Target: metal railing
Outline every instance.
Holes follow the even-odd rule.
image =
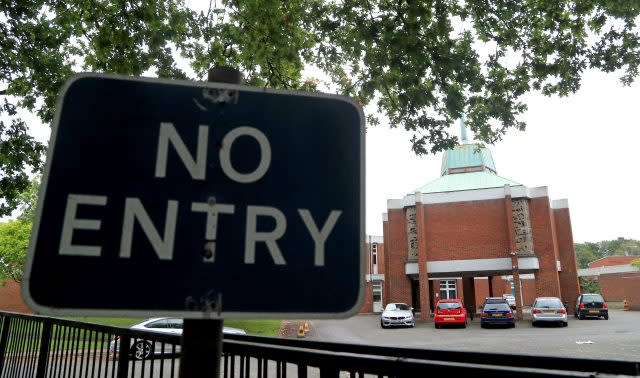
[[[634,362],[532,356],[383,347],[252,336],[225,335],[220,372],[223,377],[420,377],[445,375],[462,376],[476,374],[498,377],[592,377],[598,374],[640,376],[640,363]],[[40,316],[0,312],[0,377],[177,377],[179,369],[180,336],[121,328]],[[201,377],[211,376],[206,372],[202,372]]]

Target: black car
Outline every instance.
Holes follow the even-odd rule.
[[[491,298],[487,298],[482,310],[481,321],[481,327],[485,328],[490,325],[504,325],[512,328],[515,327],[515,318],[512,310],[506,300],[501,297],[502,301],[495,300]]]
[[[606,320],[609,318],[608,307],[602,295],[598,294],[590,294],[582,294],[577,297],[576,302],[574,316],[580,319],[584,319],[586,317],[602,317]]]

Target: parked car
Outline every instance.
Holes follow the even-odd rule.
[[[383,329],[390,326],[403,326],[414,327],[415,323],[414,322],[413,308],[404,303],[390,303],[386,305],[386,306],[381,316],[380,324]]]
[[[567,311],[560,298],[554,297],[537,297],[535,300],[531,308],[531,317],[532,325],[536,326],[542,323],[554,322],[566,327],[568,324]]]
[[[132,329],[142,330],[163,333],[182,335],[183,327],[183,318],[151,318],[130,327]],[[130,343],[130,353],[136,359],[140,360],[149,358],[153,343],[148,340],[142,339],[132,339]],[[167,354],[172,353],[172,347],[165,345],[163,350],[162,343],[155,343],[154,354]],[[223,334],[246,335],[246,331],[237,328],[229,327],[223,327]],[[120,339],[118,335],[110,344],[110,353],[119,353],[119,345],[116,341]],[[180,353],[180,345],[176,345],[175,353]]]
[[[587,293],[577,296],[576,302],[574,316],[580,319],[584,319],[586,317],[602,317],[606,320],[609,318],[608,307],[602,295],[595,293]]]
[[[514,296],[510,294],[503,294],[503,296],[502,296],[508,303],[512,310],[515,310],[516,308],[516,301]]]
[[[440,328],[444,325],[461,325],[466,328],[467,318],[467,312],[463,305],[462,301],[459,299],[442,299],[437,302],[435,306],[434,320],[435,328]]]
[[[512,328],[515,327],[515,320],[513,312],[507,302],[504,298],[499,298],[501,301],[496,300],[488,297],[483,307],[481,317],[481,327],[485,328],[490,325],[504,325]]]

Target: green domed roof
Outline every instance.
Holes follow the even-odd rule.
[[[429,193],[449,192],[467,190],[502,187],[507,184],[511,186],[520,186],[521,184],[497,175],[495,165],[490,150],[477,144],[463,144],[445,152],[442,159],[441,172],[441,177],[424,185],[412,192]]]
[[[443,156],[441,170],[441,175],[460,173],[475,171],[488,171],[496,174],[496,168],[490,150],[477,144],[464,144],[457,146],[450,150],[445,151]]]

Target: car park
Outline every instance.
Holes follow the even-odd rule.
[[[155,332],[169,334],[182,335],[183,327],[183,318],[151,318],[130,327],[131,329]],[[171,347],[164,346],[160,343],[154,343],[149,340],[138,338],[132,338],[130,345],[130,352],[133,357],[138,360],[149,358],[153,349],[155,354],[159,354],[180,353],[180,347],[178,344],[173,351]],[[223,334],[246,335],[246,331],[237,328],[229,327],[223,327]],[[118,353],[119,349],[118,336],[110,342],[110,353]]]
[[[502,301],[495,300],[491,298],[487,298],[483,307],[481,317],[481,327],[486,328],[487,326],[500,325],[507,326],[512,328],[515,327],[515,318],[513,312],[505,299],[499,298]]]
[[[503,296],[502,296],[508,303],[512,310],[515,310],[516,308],[516,301],[514,296],[510,294],[503,294]]]
[[[567,311],[560,298],[554,297],[539,297],[535,299],[531,309],[531,317],[532,325],[535,326],[545,323],[556,323],[566,327],[568,324]]]
[[[607,304],[601,294],[593,293],[585,293],[577,296],[576,302],[574,316],[580,319],[583,319],[587,317],[594,317],[598,318],[602,316],[606,321],[609,317],[609,313]]]
[[[413,309],[408,305],[404,303],[390,303],[386,305],[386,306],[381,316],[380,322],[381,328],[386,328],[392,326],[399,326],[414,327],[415,324],[414,319]]]
[[[434,317],[434,322],[435,328],[440,328],[444,325],[461,325],[462,327],[466,327],[467,321],[467,312],[463,305],[462,301],[459,299],[442,299],[437,302],[435,306]]]

